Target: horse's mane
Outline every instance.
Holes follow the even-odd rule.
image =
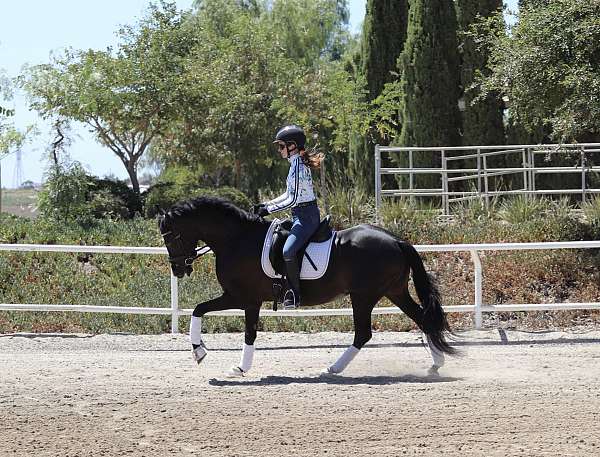
[[[241,209],[228,200],[219,197],[201,196],[174,205],[167,213],[167,217],[173,219],[195,217],[200,215],[205,211],[210,211],[214,213],[237,218],[242,222],[254,222],[260,220],[259,216],[253,214]]]

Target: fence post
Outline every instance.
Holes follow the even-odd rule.
[[[475,294],[474,298],[475,304],[475,328],[479,330],[482,326],[482,277],[483,277],[481,260],[478,251],[474,250],[470,250],[471,257],[474,264],[475,284]]]
[[[586,160],[585,151],[583,146],[580,146],[581,162],[581,188],[582,190],[581,203],[584,204],[586,199]]]
[[[481,150],[479,147],[477,150],[477,156],[476,160],[477,164],[477,190],[479,202],[481,202],[482,198],[482,163]]]
[[[523,191],[527,191],[529,187],[528,180],[528,171],[525,169],[528,167],[527,158],[526,148],[522,148],[522,157],[523,179]],[[527,192],[526,194],[527,198],[529,198],[529,194]]]
[[[529,166],[530,170],[529,191],[530,189],[529,197],[534,199],[535,195],[536,186],[535,179],[535,152],[533,148],[528,148],[529,156]]]
[[[489,181],[488,174],[487,161],[487,157],[484,153],[483,157],[484,179],[485,201],[486,209],[489,209]]]
[[[178,334],[178,320],[179,316],[178,301],[178,280],[176,276],[175,277],[171,270],[170,286],[171,298],[171,314],[172,318],[171,323],[171,334]]]
[[[442,204],[444,215],[450,215],[449,202],[449,189],[447,169],[447,160],[445,150],[441,149],[442,173]]]
[[[379,217],[381,202],[381,178],[380,174],[381,164],[381,158],[380,147],[378,143],[375,147],[375,195],[376,217],[376,222],[379,223]]]

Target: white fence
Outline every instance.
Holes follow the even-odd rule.
[[[505,195],[543,195],[547,194],[564,195],[576,195],[584,202],[589,195],[600,194],[600,189],[591,187],[592,175],[600,173],[600,166],[592,165],[600,162],[600,143],[577,144],[519,145],[447,147],[386,147],[375,145],[375,184],[376,210],[379,215],[382,197],[436,197],[440,199],[442,211],[447,215],[451,213],[450,203],[478,198],[489,204],[490,198]],[[580,176],[579,188],[563,189],[540,188],[539,177],[543,175],[567,173]],[[398,189],[382,189],[382,175],[398,175],[407,177],[406,188]],[[433,175],[439,177],[439,188],[418,188],[415,178],[420,175]],[[383,165],[382,153],[392,156],[404,157],[407,167],[387,167]],[[513,167],[491,167],[490,163],[500,157],[520,165]],[[436,167],[418,167],[414,165],[418,158],[424,156],[440,165]],[[556,157],[568,157],[572,165],[568,166],[552,165],[551,159]],[[504,181],[496,182],[497,177],[510,177],[515,187],[508,189],[503,187]]]
[[[447,312],[470,312],[475,314],[475,328],[481,328],[483,312],[594,309],[600,309],[600,302],[580,303],[555,303],[487,305],[483,303],[483,269],[479,253],[486,251],[545,250],[560,249],[585,249],[600,248],[600,241],[578,241],[572,242],[522,243],[488,244],[421,245],[414,246],[420,252],[470,252],[474,266],[474,304],[444,307]],[[183,315],[191,315],[193,309],[180,309],[178,297],[178,279],[171,274],[171,294],[170,307],[159,308],[143,307],[100,306],[65,304],[12,304],[0,303],[0,311],[61,311],[138,314],[170,314],[172,318],[171,327],[172,333],[178,333],[178,316]],[[10,244],[0,244],[0,251],[43,252],[41,251],[74,253],[135,254],[167,255],[167,248],[103,246],[53,245]],[[299,317],[352,315],[352,309],[306,309],[290,311],[261,310],[261,316],[280,316]],[[397,307],[380,307],[374,309],[373,314],[393,314],[402,313]],[[243,310],[228,310],[211,313],[211,315],[232,316],[244,316]]]

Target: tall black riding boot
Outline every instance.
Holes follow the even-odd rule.
[[[284,309],[293,309],[297,308],[301,305],[300,300],[300,267],[298,262],[295,258],[292,260],[285,260],[285,264],[287,273],[287,281],[290,287],[290,288],[285,294],[284,300],[282,305]]]

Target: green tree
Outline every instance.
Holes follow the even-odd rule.
[[[464,110],[462,114],[462,144],[467,145],[497,145],[504,144],[505,140],[503,121],[503,105],[499,93],[490,93],[484,98],[480,98],[475,101],[478,89],[474,82],[476,75],[489,73],[487,67],[489,52],[484,48],[479,48],[472,35],[466,34],[477,17],[488,17],[502,11],[502,0],[457,0],[457,12],[460,35],[459,46],[461,58],[461,84],[463,91]]]
[[[454,4],[449,0],[413,0],[410,5],[409,20],[405,47],[399,59],[399,66],[402,77],[402,92],[403,100],[402,127],[399,143],[403,146],[455,146],[460,144],[459,130],[460,116],[458,109],[459,87],[459,69],[457,43],[457,25]],[[415,166],[438,166],[439,157],[418,155],[415,159]],[[425,175],[418,179],[420,185],[440,187],[438,176]]]
[[[397,61],[403,49],[406,36],[408,17],[408,2],[404,0],[368,0],[366,6],[366,15],[363,23],[362,38],[362,68],[367,82],[368,100],[374,100],[380,95],[385,85],[397,79]]]
[[[209,175],[215,185],[233,185],[252,195],[261,187],[280,186],[280,172],[284,174],[285,164],[278,159],[271,146],[272,136],[280,125],[293,122],[302,123],[310,133],[317,132],[330,147],[332,115],[324,95],[333,96],[324,85],[329,80],[341,84],[340,78],[334,77],[333,65],[339,44],[344,42],[345,1],[331,0],[295,0],[274,4],[272,9],[258,5],[259,11],[235,0],[204,0],[197,3],[198,11],[192,22],[197,38],[197,43],[190,56],[185,72],[186,102],[179,106],[179,115],[170,125],[169,133],[158,142],[155,152],[167,165],[182,164],[196,168],[199,175]],[[322,21],[317,21],[305,11],[317,12]]]
[[[541,126],[556,141],[566,142],[600,141],[600,21],[600,2],[579,0],[554,0],[521,8],[517,22],[509,34],[504,32],[500,15],[480,22],[476,28],[475,38],[490,49],[490,74],[479,76],[483,97],[491,93],[499,92],[508,97],[510,116],[517,125],[521,125],[530,132],[538,132]]]
[[[372,113],[370,125],[362,143],[357,144],[354,162],[359,184],[368,191],[372,191],[374,184],[374,164],[373,153],[375,144],[387,144],[399,134],[399,114],[402,101],[397,92],[398,70],[397,63],[405,43],[408,19],[408,0],[368,0],[362,33],[362,70],[367,86],[366,99],[372,103]]]
[[[0,214],[2,211],[2,193],[1,170],[1,160],[20,149],[23,145],[35,132],[34,127],[32,126],[27,127],[25,131],[21,131],[15,128],[14,124],[9,120],[15,114],[13,109],[6,108],[3,104],[7,101],[11,100],[13,95],[13,85],[3,69],[0,69],[0,102],[4,103],[0,105]]]
[[[38,197],[38,205],[40,213],[43,217],[52,218],[59,220],[80,218],[84,219],[91,216],[91,210],[87,202],[87,197],[92,181],[90,177],[78,162],[71,163],[60,163],[57,165],[52,165],[47,172],[44,188],[40,193]]]
[[[126,26],[118,32],[120,41],[116,50],[96,51],[69,50],[57,57],[49,64],[33,67],[20,81],[32,98],[31,107],[38,111],[43,118],[63,118],[84,123],[94,131],[99,142],[109,148],[120,159],[128,173],[133,189],[139,194],[138,163],[152,142],[164,132],[167,119],[176,114],[176,108],[181,101],[181,75],[184,69],[183,63],[193,43],[193,37],[188,34],[183,26],[187,18],[186,14],[179,14],[174,4],[163,3],[150,6],[149,14],[134,26]]]
[[[11,100],[13,95],[11,82],[4,71],[5,70],[0,69],[0,100],[3,104],[0,104],[0,160],[5,156],[13,151],[22,145],[24,139],[24,135],[16,130],[13,125],[9,120],[14,114],[14,110],[7,108],[2,105]]]
[[[255,190],[270,165],[268,154],[272,132],[279,121],[271,105],[278,92],[280,73],[294,73],[290,62],[284,59],[271,26],[252,10],[242,6],[236,0],[206,0],[200,3],[198,13],[186,24],[194,34],[196,42],[187,59],[182,77],[184,95],[180,104],[176,107],[177,113],[168,124],[168,133],[155,143],[153,154],[169,167],[179,164],[194,168],[198,175],[209,176],[213,186],[232,185],[246,191]]]
[[[339,60],[344,53],[349,37],[347,26],[349,19],[349,13],[346,0],[288,0],[273,2],[272,9],[266,18],[274,29],[280,43],[284,48],[284,54],[298,64],[309,66],[324,57],[329,60]]]

